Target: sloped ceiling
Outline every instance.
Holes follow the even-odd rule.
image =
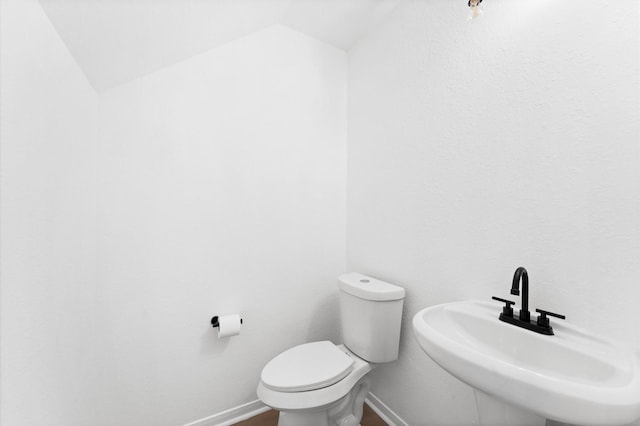
[[[302,32],[310,35],[344,50],[351,48],[359,38],[371,28],[383,20],[395,7],[400,0],[291,0],[290,4],[280,22]]]
[[[399,0],[39,0],[45,12],[92,85],[98,91],[102,91],[173,64],[274,24],[280,23],[346,50],[373,25],[381,21],[395,6]]]

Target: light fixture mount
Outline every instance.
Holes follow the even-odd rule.
[[[469,19],[472,19],[478,17],[478,15],[482,12],[478,9],[483,0],[468,0],[468,6],[471,10],[471,14]]]

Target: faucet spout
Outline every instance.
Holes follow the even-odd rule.
[[[516,295],[520,295],[520,281],[522,281],[522,294],[520,316],[519,315],[520,320],[525,321],[530,321],[530,313],[528,309],[529,287],[528,273],[524,267],[518,267],[515,272],[512,283],[511,294]]]

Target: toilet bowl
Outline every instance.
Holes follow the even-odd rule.
[[[340,276],[338,281],[342,332],[344,344],[337,345],[329,341],[312,342],[299,345],[285,351],[269,361],[263,369],[257,390],[258,398],[267,405],[280,411],[278,426],[358,426],[362,417],[363,404],[370,388],[369,374],[377,364],[396,360],[398,355],[404,288],[357,273],[350,273]]]
[[[326,426],[333,425],[356,426],[360,424],[363,404],[370,388],[368,374],[373,369],[373,365],[352,353],[343,345],[336,345],[328,340],[300,345],[283,352],[267,364],[263,370],[257,392],[259,398],[266,404],[280,411],[279,426]]]

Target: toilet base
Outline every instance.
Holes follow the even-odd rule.
[[[370,381],[368,377],[364,377],[358,382],[348,394],[329,406],[319,411],[307,410],[291,411],[281,410],[279,415],[278,426],[360,426],[360,422],[362,418],[364,401],[370,390]]]
[[[328,411],[314,412],[316,413],[304,412],[289,412],[281,411],[279,415],[278,426],[330,426],[328,415]]]

